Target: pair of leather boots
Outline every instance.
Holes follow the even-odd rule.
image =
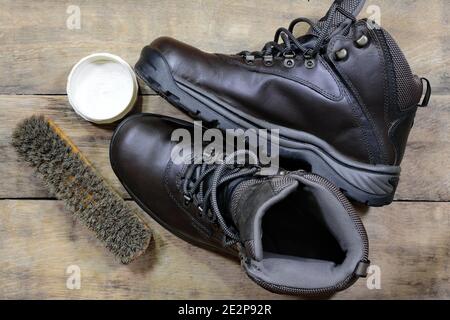
[[[298,295],[327,295],[349,288],[358,278],[366,276],[370,264],[368,239],[364,226],[347,198],[372,206],[388,205],[393,201],[400,174],[400,166],[418,106],[427,106],[431,92],[428,81],[414,76],[400,49],[388,32],[370,21],[355,19],[366,1],[360,0],[342,0],[334,2],[325,17],[315,23],[305,18],[295,19],[288,28],[279,28],[274,39],[257,52],[245,51],[235,55],[209,54],[169,38],[159,38],[144,49],[135,69],[140,78],[170,103],[211,127],[222,129],[279,129],[279,155],[298,171],[277,170],[275,175],[261,176],[261,168],[256,164],[238,165],[229,161],[210,163],[193,162],[193,154],[184,154],[191,161],[179,162],[173,161],[173,150],[177,143],[172,138],[172,132],[182,129],[193,134],[195,129],[191,123],[159,115],[145,114],[134,115],[119,125],[112,139],[110,153],[112,167],[129,193],[146,212],[172,233],[194,245],[239,258],[247,275],[259,285],[275,293]],[[292,35],[297,23],[306,23],[311,26],[306,35],[299,37]],[[306,170],[299,170],[303,164],[308,164]]]

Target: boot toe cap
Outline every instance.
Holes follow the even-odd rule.
[[[183,68],[187,66],[188,67],[197,61],[201,61],[202,58],[208,54],[202,51],[187,44],[172,38],[168,37],[160,37],[152,42],[147,48],[149,50],[154,50],[158,52],[165,60],[171,69],[174,75],[178,75],[180,76],[184,73]]]
[[[110,149],[110,159],[112,167],[117,176],[131,194],[140,199],[144,199],[148,198],[149,189],[154,194],[161,194],[165,190],[159,190],[163,184],[163,174],[170,160],[172,149],[175,142],[172,142],[172,133],[182,125],[174,120],[163,117],[147,114],[141,114],[131,117],[122,122],[117,129],[112,139]]]

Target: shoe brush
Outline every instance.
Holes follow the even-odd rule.
[[[149,245],[152,235],[151,230],[144,221],[97,172],[87,159],[54,122],[41,116],[33,116],[20,123],[13,133],[12,142],[21,159],[30,164],[44,181],[50,192],[65,203],[66,208],[73,213],[74,217],[95,233],[98,239],[124,264],[128,264],[145,252]]]

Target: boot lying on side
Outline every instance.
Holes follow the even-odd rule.
[[[117,129],[112,139],[110,151],[111,164],[119,179],[137,203],[155,220],[173,234],[194,245],[224,254],[239,257],[246,274],[257,284],[275,293],[296,295],[331,294],[348,288],[360,277],[365,276],[369,265],[367,235],[362,223],[349,202],[335,186],[320,176],[304,172],[280,172],[274,176],[262,176],[257,166],[238,166],[226,163],[210,165],[202,164],[177,164],[172,161],[172,151],[176,143],[171,140],[172,131],[181,128],[193,133],[194,126],[187,122],[157,115],[141,114],[126,119]]]
[[[355,19],[364,4],[365,0],[339,0],[334,2],[326,16],[317,23],[305,18],[294,19],[289,28],[278,28],[274,40],[267,43],[260,52],[243,51],[238,54],[210,54],[171,38],[161,37],[143,49],[135,68],[138,75],[154,90],[174,105],[194,117],[221,129],[250,128],[280,129],[280,154],[291,162],[309,164],[313,173],[321,175],[336,184],[350,198],[373,207],[392,203],[399,180],[406,144],[418,107],[427,105],[431,93],[430,86],[423,86],[429,82],[414,75],[405,57],[393,38],[387,31],[371,22]],[[305,36],[294,37],[294,28],[300,23],[310,24],[310,30]]]

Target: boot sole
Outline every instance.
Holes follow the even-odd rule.
[[[158,51],[146,47],[135,67],[138,77],[152,89],[167,101],[193,118],[206,122],[208,126],[223,129],[259,129],[280,128],[280,156],[284,158],[307,163],[311,166],[311,171],[329,180],[338,186],[346,196],[355,201],[370,206],[378,207],[391,204],[393,200],[400,178],[401,168],[397,166],[373,165],[357,162],[341,154],[324,141],[313,135],[296,130],[281,127],[253,117],[238,110],[227,104],[212,97],[187,83],[175,80],[168,64]]]

